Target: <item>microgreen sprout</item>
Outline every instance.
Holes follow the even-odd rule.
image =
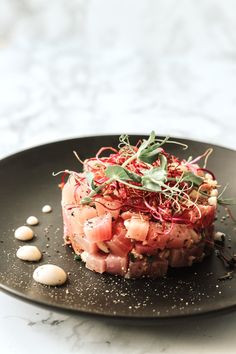
[[[194,211],[194,215],[200,219],[201,217],[201,209],[199,206],[199,200],[206,206],[210,194],[202,188],[206,182],[204,177],[206,173],[210,173],[215,180],[213,173],[205,168],[209,157],[212,152],[212,148],[207,149],[203,154],[195,158],[190,157],[186,160],[181,160],[174,156],[166,152],[163,148],[165,144],[176,144],[188,149],[187,145],[180,142],[171,140],[167,137],[163,139],[157,138],[153,130],[147,139],[140,140],[136,145],[131,145],[128,135],[120,135],[118,149],[111,147],[102,147],[98,152],[95,157],[82,161],[76,152],[74,153],[79,162],[84,165],[83,182],[88,191],[84,197],[78,202],[81,204],[89,204],[94,205],[95,200],[101,196],[109,196],[119,199],[122,205],[128,210],[134,210],[151,215],[156,220],[171,222],[180,222],[191,223],[190,210]],[[232,204],[232,199],[227,198],[223,199],[222,195],[227,187],[227,185],[217,198],[218,204],[223,205]],[[204,164],[201,169],[197,164],[204,157]],[[61,173],[74,174],[72,171],[67,170],[58,172]],[[110,151],[108,157],[100,157],[108,150]]]

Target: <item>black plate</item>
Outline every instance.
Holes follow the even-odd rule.
[[[79,164],[72,154],[73,149],[78,151],[82,159],[94,155],[100,146],[117,146],[119,136],[101,136],[97,137],[88,137],[58,142],[41,146],[18,153],[5,159],[0,162],[1,205],[0,222],[0,284],[1,288],[26,300],[64,310],[69,310],[80,313],[122,318],[163,319],[177,318],[232,309],[236,304],[236,280],[218,281],[219,277],[225,274],[225,269],[220,260],[214,255],[206,259],[201,263],[190,268],[173,271],[165,279],[149,280],[127,280],[106,274],[100,275],[87,270],[80,262],[75,261],[70,248],[63,246],[62,231],[62,220],[60,206],[60,192],[57,185],[60,181],[60,177],[52,177],[52,172],[67,169],[80,169]],[[31,215],[39,216],[40,224],[34,228],[37,235],[31,242],[39,247],[45,253],[39,264],[53,263],[63,267],[65,271],[70,272],[68,283],[61,287],[48,287],[35,283],[32,278],[33,271],[38,264],[23,262],[16,258],[15,253],[22,242],[15,239],[13,230],[24,223],[26,218]],[[215,172],[218,180],[222,185],[229,183],[228,194],[236,196],[235,170],[236,152],[217,146],[213,146],[214,152],[209,161],[208,168]],[[204,152],[209,145],[204,143],[182,140],[190,146],[187,152],[175,145],[168,145],[168,150],[183,158],[189,155],[196,156]],[[232,241],[228,241],[233,249],[235,245],[234,234],[234,225],[228,218],[222,222],[221,216],[225,214],[224,208],[216,223],[216,229],[225,232]],[[44,204],[50,204],[53,208],[53,212],[49,214],[42,214],[41,209]],[[131,140],[136,141],[141,137],[133,136]],[[232,212],[236,214],[236,209],[232,208]]]

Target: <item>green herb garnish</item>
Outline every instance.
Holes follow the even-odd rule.
[[[154,130],[152,131],[148,139],[144,139],[138,149],[136,150],[131,146],[127,135],[121,135],[119,148],[125,148],[125,153],[129,156],[122,165],[111,165],[107,166],[104,172],[108,180],[101,185],[96,186],[93,179],[93,174],[89,172],[86,176],[88,183],[91,188],[91,193],[86,197],[82,199],[81,203],[86,204],[91,203],[92,199],[90,198],[98,193],[107,185],[115,181],[123,184],[134,189],[153,192],[160,192],[167,193],[170,189],[165,183],[167,180],[167,159],[163,152],[161,146],[168,142],[170,142],[168,137],[162,140],[156,138]],[[142,170],[142,175],[131,171],[126,167],[136,160],[145,164],[147,168]],[[152,164],[159,159],[160,166],[153,168]],[[184,149],[188,146],[179,142],[171,141],[173,143],[183,146]],[[175,192],[181,192],[175,185]],[[190,176],[186,176],[186,181],[190,181]]]
[[[76,254],[74,257],[74,260],[77,261],[82,261],[82,260],[81,256]]]

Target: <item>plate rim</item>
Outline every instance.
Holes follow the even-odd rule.
[[[149,316],[141,316],[133,314],[131,316],[127,316],[116,314],[112,314],[90,311],[85,311],[67,307],[63,307],[56,304],[50,304],[45,301],[30,298],[25,295],[23,295],[19,292],[8,287],[3,285],[0,282],[0,291],[6,294],[23,302],[46,309],[50,309],[60,313],[82,316],[90,317],[90,318],[94,317],[104,319],[118,321],[127,321],[132,322],[136,321],[150,323],[168,323],[174,321],[181,321],[188,320],[196,318],[205,318],[227,314],[231,312],[236,310],[236,304],[220,308],[209,310],[205,310],[200,312],[190,313],[181,313],[177,315],[166,316],[160,315],[151,317]]]
[[[199,317],[205,317],[214,315],[227,313],[236,309],[236,303],[217,308],[201,310],[201,312],[187,313],[181,313],[173,315],[163,316],[165,315],[149,316],[142,316],[134,314],[127,316],[109,313],[101,313],[101,312],[77,309],[50,303],[43,300],[33,299],[22,293],[0,282],[0,290],[7,294],[25,302],[49,309],[50,308],[60,312],[92,317],[121,320],[132,321],[139,320],[137,321],[160,322],[166,322],[176,320],[180,320]],[[82,139],[93,139],[112,138],[117,138],[121,135],[117,133],[113,134],[82,135],[67,139],[62,139],[41,144],[17,151],[0,159],[0,165],[14,158],[19,158],[20,156],[41,148],[49,148],[54,145],[71,142]],[[230,152],[236,153],[236,149],[229,148],[225,146],[198,140],[181,137],[169,136],[179,141],[184,141],[202,144],[226,150]],[[128,134],[130,137],[135,136],[149,137],[147,134],[133,133],[132,134]],[[165,138],[162,134],[157,136],[161,138]]]
[[[124,133],[116,133],[114,134],[97,134],[87,135],[87,134],[65,139],[61,139],[40,144],[35,145],[30,147],[21,149],[17,151],[6,155],[1,158],[0,159],[0,163],[4,162],[5,160],[10,159],[19,155],[23,153],[29,152],[35,149],[45,147],[45,148],[54,144],[61,143],[65,143],[71,141],[80,139],[95,138],[118,137]],[[173,135],[169,135],[168,136],[172,139],[181,140],[212,146],[218,148],[222,148],[232,152],[236,152],[236,149],[230,148],[222,144],[217,144],[210,142],[200,140],[196,139],[192,139],[184,137],[177,137]],[[139,136],[148,137],[149,135],[145,133],[144,134],[136,133],[130,133],[129,136]],[[157,135],[159,138],[164,139],[167,135],[161,135]]]

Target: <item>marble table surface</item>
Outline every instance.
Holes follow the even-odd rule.
[[[0,158],[26,148],[51,141],[92,134],[135,133],[148,133],[154,128],[158,134],[190,138],[223,145],[236,150],[236,5],[234,0],[187,0],[128,0],[123,2],[116,0],[75,0],[71,1],[59,0],[1,0],[0,5]],[[140,326],[103,321],[97,318],[59,314],[21,301],[0,292],[0,352],[10,354],[33,353],[92,353],[97,350],[103,353],[130,353],[134,354],[171,353],[212,353],[235,352],[236,340],[236,313],[209,318],[195,318],[190,321],[166,325]]]

